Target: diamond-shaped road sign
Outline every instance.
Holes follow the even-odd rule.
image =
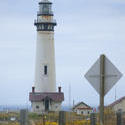
[[[122,76],[122,74],[112,63],[106,56],[105,59],[105,74],[104,79],[105,77],[104,91],[104,95],[106,95],[109,90],[115,85]],[[85,75],[85,77],[95,89],[99,94],[100,92],[100,57],[96,62]]]

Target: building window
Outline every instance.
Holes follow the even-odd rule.
[[[44,26],[44,30],[48,30],[48,24],[45,24]]]
[[[82,112],[81,110],[81,114],[84,114],[83,110]]]
[[[89,110],[88,113],[89,114],[90,114]]]
[[[39,106],[37,104],[36,109],[39,109]]]
[[[44,67],[44,75],[47,75],[47,72],[48,68],[46,64]]]

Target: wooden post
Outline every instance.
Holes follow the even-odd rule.
[[[95,113],[91,113],[90,118],[90,125],[96,125],[96,120],[97,122],[96,118],[96,114]]]
[[[66,112],[64,111],[60,111],[59,114],[59,125],[66,125]]]
[[[117,125],[123,125],[122,112],[117,112]]]
[[[104,91],[105,77],[105,55],[101,55],[100,58],[100,125],[104,125]]]
[[[27,125],[27,121],[28,119],[27,114],[27,110],[23,109],[25,110],[20,110],[20,125]]]

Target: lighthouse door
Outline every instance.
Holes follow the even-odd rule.
[[[49,111],[49,99],[46,98],[45,101],[45,111]]]

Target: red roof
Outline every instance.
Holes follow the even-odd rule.
[[[32,102],[39,102],[43,100],[47,97],[51,99],[56,102],[60,102],[64,101],[64,93],[60,92],[61,93],[58,92],[54,92],[56,93],[30,93],[29,96],[29,100]]]
[[[108,106],[110,106],[111,107],[119,103],[125,99],[125,96],[117,100]]]
[[[76,109],[83,110],[93,110],[93,108],[78,108]]]

